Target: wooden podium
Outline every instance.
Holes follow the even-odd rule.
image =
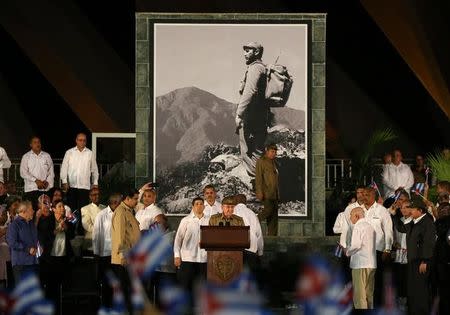
[[[232,281],[238,275],[242,272],[243,266],[243,250],[250,247],[249,226],[201,226],[201,233],[200,248],[207,250],[207,280],[219,284],[226,284]]]

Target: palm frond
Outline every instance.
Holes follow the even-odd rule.
[[[357,182],[361,183],[364,176],[371,172],[373,162],[371,162],[373,157],[380,146],[397,138],[397,136],[394,131],[390,128],[381,129],[375,130],[372,135],[366,143],[366,144],[353,160],[354,162],[354,168]]]
[[[437,152],[436,153],[427,155],[427,160],[431,169],[433,176],[439,181],[450,181],[450,159],[446,158],[443,152]]]

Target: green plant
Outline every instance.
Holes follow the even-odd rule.
[[[427,156],[427,160],[432,171],[433,176],[439,181],[450,181],[450,158],[446,156],[444,152],[436,152],[433,154],[428,154]]]
[[[375,130],[371,137],[367,142],[352,160],[352,166],[353,178],[356,184],[364,184],[364,176],[368,177],[373,176],[374,167],[373,158],[380,147],[393,140],[397,138],[397,136],[394,131],[390,128],[381,129]]]

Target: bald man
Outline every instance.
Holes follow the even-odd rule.
[[[346,255],[350,257],[350,267],[352,270],[353,300],[355,309],[373,309],[373,296],[375,280],[375,271],[377,266],[376,255],[376,248],[375,244],[376,240],[375,235],[375,231],[371,224],[365,219],[365,214],[363,208],[357,207],[351,211],[350,218],[352,224],[354,224],[350,246],[346,251]]]

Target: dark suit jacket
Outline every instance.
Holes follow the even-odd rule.
[[[436,220],[435,224],[436,228],[437,236],[435,251],[435,258],[437,263],[444,264],[450,264],[450,246],[447,242],[447,234],[450,229],[450,215],[447,215]]]
[[[407,255],[408,263],[417,262],[421,262],[430,263],[433,256],[434,249],[436,238],[436,231],[433,220],[430,215],[426,214],[419,222],[414,225],[413,221],[407,224],[403,224],[398,215],[393,217],[393,222],[395,227],[399,232],[406,233],[407,247]]]
[[[37,226],[38,234],[38,238],[40,245],[43,249],[42,258],[46,258],[49,257],[52,249],[55,238],[54,232],[56,225],[56,221],[53,213],[50,213],[50,215],[45,217],[43,216],[40,218]],[[75,229],[73,224],[66,222],[67,228],[65,231],[66,236],[65,240],[66,256],[70,257],[73,256],[73,252],[70,240],[74,238],[75,234]]]

